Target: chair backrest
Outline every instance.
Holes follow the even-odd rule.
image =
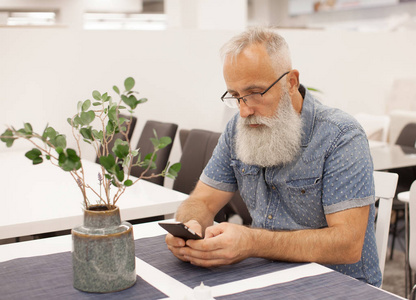
[[[409,203],[409,263],[411,268],[415,273],[416,269],[416,181],[414,181],[411,186],[410,190]]]
[[[179,136],[184,137],[184,133],[188,133],[186,139],[181,141],[183,144],[182,155],[180,160],[181,164],[181,170],[173,185],[173,189],[188,194],[190,194],[194,188],[202,172],[212,155],[214,149],[218,142],[221,133],[197,129],[193,129],[191,130],[180,130]]]
[[[154,152],[154,147],[150,139],[154,137],[154,130],[156,131],[158,138],[164,137],[166,136],[171,138],[172,142],[171,144],[157,152],[157,157],[155,161],[156,165],[156,169],[151,169],[145,174],[149,175],[153,173],[157,174],[161,173],[166,166],[169,158],[173,143],[174,142],[178,126],[177,124],[160,122],[158,121],[148,120],[145,125],[140,136],[137,146],[137,148],[141,154],[141,158],[143,159],[145,155]],[[139,177],[145,169],[137,166],[132,168],[131,175]],[[146,180],[164,186],[164,177],[160,176],[160,177],[151,178]]]
[[[384,275],[384,269],[387,252],[389,232],[393,198],[395,196],[396,186],[397,188],[398,175],[394,173],[382,172],[374,171],[375,195],[376,199],[378,198],[379,200],[376,224],[376,237],[377,251],[379,259],[379,264],[383,277]]]
[[[416,141],[416,123],[410,123],[406,125],[405,125],[401,132],[400,133],[396,141],[396,144],[404,146],[415,147]]]
[[[178,176],[173,185],[173,189],[187,194],[191,193],[199,179],[202,172],[211,157],[215,147],[221,134],[217,132],[195,129],[190,130],[182,129],[179,134],[181,138],[182,150],[181,162],[182,166]],[[242,218],[243,224],[251,224],[251,217],[245,204],[238,192],[237,191],[230,201],[217,215],[214,219],[218,222],[226,221],[227,217],[233,214],[237,214]]]
[[[129,140],[131,140],[133,133],[134,130],[137,122],[137,118],[133,116],[131,116],[131,123],[129,128],[127,125],[127,121],[122,124],[122,126],[126,126],[127,132],[127,136]],[[126,140],[124,135],[123,134],[119,132],[113,136],[113,138],[110,142],[108,146],[109,151],[112,153],[112,150],[111,150],[114,146],[116,140],[119,139],[123,140],[124,141]],[[130,120],[130,116],[128,116],[120,114],[119,116],[120,118],[124,118],[127,120]],[[99,163],[99,158],[97,155],[96,162],[97,163]],[[102,145],[100,150],[101,152],[102,150]]]

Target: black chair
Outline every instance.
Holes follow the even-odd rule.
[[[196,185],[203,170],[211,157],[215,147],[221,134],[220,133],[196,129],[191,130],[181,130],[178,136],[182,137],[181,142],[183,151],[180,162],[181,162],[182,166],[178,176],[173,185],[173,189],[188,194],[190,194]],[[231,200],[215,217],[215,221],[220,222],[227,221],[232,215],[237,214],[242,218],[243,224],[247,225],[251,224],[252,220],[247,208],[244,202],[237,191]]]
[[[125,126],[127,130],[127,135],[129,140],[131,140],[132,135],[137,122],[137,118],[133,116],[131,118],[131,122],[130,127],[128,127],[128,123],[130,119],[130,116],[122,115],[120,113],[120,117],[124,118],[128,121],[126,121],[121,125],[124,126]],[[124,135],[123,134],[119,132],[120,133],[115,134],[113,138],[110,142],[108,146],[108,149],[112,154],[112,150],[111,150],[114,146],[116,139],[120,139],[124,141],[126,140]],[[97,163],[99,163],[99,158],[97,155],[96,162]],[[100,151],[102,154],[102,145]]]
[[[171,144],[157,152],[157,157],[155,161],[157,168],[155,169],[150,169],[145,175],[156,174],[161,173],[167,164],[172,147],[176,134],[178,126],[177,124],[169,123],[165,123],[157,121],[150,120],[146,122],[141,134],[136,148],[139,149],[141,155],[142,160],[146,154],[154,152],[154,147],[150,139],[154,137],[154,130],[156,131],[158,138],[167,136],[171,138],[172,142]],[[131,169],[131,175],[138,177],[145,171],[145,168],[135,166]],[[160,176],[152,178],[146,180],[162,186],[164,185],[164,177]]]
[[[391,172],[397,173],[399,177],[398,183],[396,191],[396,195],[393,200],[393,204],[392,209],[395,213],[395,220],[391,227],[392,241],[391,246],[390,259],[393,259],[393,252],[397,235],[405,228],[398,228],[398,223],[405,218],[405,204],[397,199],[397,195],[398,193],[410,190],[410,187],[413,181],[416,180],[416,167],[408,167],[406,168],[400,168],[389,170]],[[416,123],[408,123],[402,130],[395,144],[398,145],[411,147],[415,147],[416,137]]]

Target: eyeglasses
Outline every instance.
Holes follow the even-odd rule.
[[[267,92],[280,80],[286,75],[290,72],[287,72],[282,75],[274,82],[264,91],[262,92],[258,92],[247,95],[240,97],[226,96],[228,92],[227,90],[221,97],[221,100],[229,107],[233,108],[237,108],[240,107],[240,101],[243,100],[243,101],[246,105],[251,107],[262,103],[263,95]]]

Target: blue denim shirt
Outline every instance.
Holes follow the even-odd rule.
[[[253,220],[252,227],[273,230],[286,230],[315,229],[327,227],[325,215],[352,208],[370,205],[370,214],[360,261],[354,264],[342,265],[329,265],[330,268],[376,286],[381,286],[381,278],[375,238],[374,223],[375,210],[374,199],[373,165],[365,132],[355,119],[340,110],[323,105],[313,97],[302,85],[300,91],[305,95],[301,114],[302,132],[300,153],[294,161],[284,166],[280,165],[264,168],[254,165],[246,165],[236,157],[235,139],[236,135],[236,125],[239,115],[237,114],[230,120],[215,149],[212,157],[201,175],[200,180],[210,186],[223,191],[239,191],[248,208]]]

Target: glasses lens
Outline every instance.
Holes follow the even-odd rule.
[[[261,104],[263,99],[262,95],[259,93],[254,93],[246,96],[244,96],[245,102],[248,106],[255,106]]]
[[[233,108],[237,108],[239,107],[237,98],[233,97],[225,97],[224,96],[223,101],[228,107]]]

